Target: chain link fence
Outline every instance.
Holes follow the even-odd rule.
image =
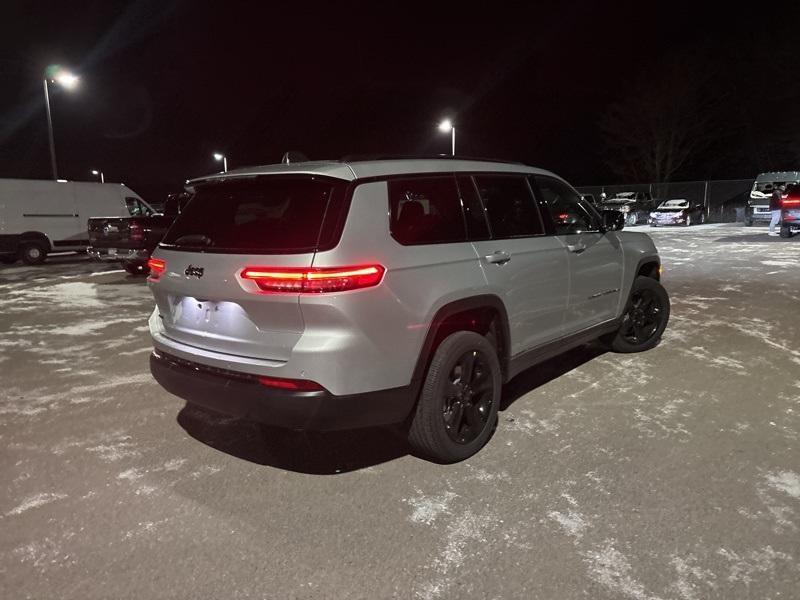
[[[736,180],[717,180],[663,183],[659,184],[642,184],[595,186],[580,186],[576,188],[581,194],[593,194],[596,200],[600,199],[603,192],[609,197],[620,192],[648,192],[654,200],[655,206],[668,199],[684,199],[702,203],[705,207],[707,222],[726,222],[743,221],[744,209],[755,179],[738,179]]]

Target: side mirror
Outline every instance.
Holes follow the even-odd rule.
[[[617,231],[623,229],[625,222],[625,214],[619,211],[613,210],[602,210],[601,215],[604,229],[607,231]]]

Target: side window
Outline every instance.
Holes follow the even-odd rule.
[[[425,177],[390,180],[388,184],[390,208],[390,230],[393,237],[402,245],[415,245],[464,241],[466,237],[464,218],[454,176],[447,177]]]
[[[473,181],[470,176],[458,176],[457,180],[464,211],[468,236],[470,240],[485,240],[490,238],[490,235],[483,206],[479,197]]]
[[[127,209],[130,215],[135,217],[138,216],[150,216],[151,212],[148,207],[141,202],[138,198],[126,197],[125,200]]]
[[[485,175],[474,177],[491,228],[492,238],[497,239],[519,237],[525,237],[544,234],[544,228],[537,207],[524,176]]]
[[[556,233],[561,235],[600,230],[600,221],[594,210],[575,192],[568,186],[559,181],[550,178],[536,177],[536,181],[541,194],[543,203],[547,208],[555,226]]]

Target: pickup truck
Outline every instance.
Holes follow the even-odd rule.
[[[170,194],[165,204],[164,213],[156,213],[144,208],[141,212],[130,217],[97,217],[88,219],[88,228],[90,245],[87,249],[88,254],[98,260],[106,262],[122,262],[125,270],[134,275],[147,275],[149,271],[147,264],[151,254],[190,198],[188,193]]]

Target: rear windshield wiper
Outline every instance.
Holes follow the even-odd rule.
[[[191,234],[189,235],[185,235],[178,238],[173,243],[177,245],[204,246],[210,246],[212,243],[212,239],[204,234]]]

